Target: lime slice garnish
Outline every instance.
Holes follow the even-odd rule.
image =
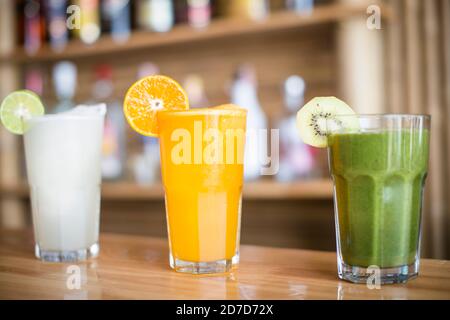
[[[4,99],[0,107],[0,120],[7,130],[15,134],[22,134],[26,131],[25,122],[31,118],[36,116],[40,116],[44,114],[44,107],[38,95],[30,90],[19,90],[11,93]]]

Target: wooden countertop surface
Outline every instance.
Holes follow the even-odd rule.
[[[450,299],[450,261],[432,260],[422,259],[420,276],[406,284],[383,286],[379,289],[370,290],[364,285],[351,284],[337,279],[335,253],[290,249],[273,248],[243,245],[241,249],[241,263],[239,269],[228,275],[196,276],[176,273],[168,267],[168,246],[166,240],[153,238],[112,234],[102,234],[100,241],[101,249],[99,258],[78,264],[83,275],[80,290],[69,290],[66,285],[69,275],[66,268],[71,264],[44,263],[34,258],[33,247],[33,237],[31,232],[21,232],[1,231],[0,236],[0,299]]]

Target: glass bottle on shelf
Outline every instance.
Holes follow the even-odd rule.
[[[175,23],[180,24],[188,23],[188,4],[187,0],[174,0],[174,5]]]
[[[26,0],[24,4],[24,44],[24,48],[26,52],[30,55],[35,54],[40,48],[45,37],[45,22],[43,12],[42,13],[41,1],[35,0]]]
[[[171,30],[174,24],[174,10],[172,0],[137,0],[136,11],[138,26],[140,28],[150,30],[156,32],[167,32]]]
[[[159,144],[158,139],[150,137],[140,136],[139,138],[141,141],[143,146],[143,150],[141,154],[137,155],[134,160],[134,175],[136,183],[140,185],[149,185],[153,184],[158,181],[159,177],[159,168],[160,164],[159,151]]]
[[[114,88],[111,65],[103,64],[95,67],[95,79],[92,90],[92,95],[94,99],[94,103],[106,103],[107,107],[107,111],[105,120],[102,153],[102,178],[112,180],[120,179],[124,173],[126,154],[126,131],[125,122],[122,110],[122,105],[120,101],[114,97]]]
[[[44,95],[43,94],[44,79],[42,69],[36,66],[33,66],[31,67],[26,68],[25,73],[25,88],[34,92],[40,96]]]
[[[76,37],[80,38],[84,43],[88,44],[92,44],[96,42],[99,38],[101,33],[100,18],[100,11],[99,0],[73,0],[73,4],[79,6],[81,12],[80,21],[80,29],[74,28],[73,31]]]
[[[103,0],[102,3],[102,30],[110,33],[113,40],[117,42],[125,42],[129,38],[131,30],[131,16],[130,18],[131,10],[131,0]]]
[[[188,0],[188,21],[191,26],[195,28],[203,28],[207,27],[210,23],[211,19],[211,0]]]
[[[287,9],[292,10],[298,13],[305,14],[311,14],[313,10],[314,6],[314,0],[286,0],[286,5]]]
[[[203,80],[200,75],[194,74],[190,74],[183,80],[183,86],[189,98],[189,102],[190,106],[194,108],[203,107],[208,107],[208,99],[207,99]]]
[[[267,119],[265,114],[258,99],[256,73],[254,67],[248,64],[242,64],[237,70],[231,88],[231,101],[232,103],[248,109],[247,120],[246,150],[244,158],[244,176],[246,180],[253,180],[259,178],[262,164],[260,162],[267,150],[267,146],[263,146],[260,140],[261,129],[267,129]]]
[[[64,112],[74,107],[76,103],[72,100],[74,99],[77,83],[77,68],[75,64],[71,62],[67,61],[63,61],[56,64],[53,68],[52,72],[53,84],[56,96],[58,100],[54,108],[54,113]]]
[[[155,75],[160,73],[160,71],[159,67],[155,64],[151,62],[144,62],[140,64],[139,63],[137,70],[137,78],[138,80],[148,76]]]
[[[304,101],[305,83],[304,79],[296,75],[292,75],[284,82],[283,89],[284,103],[288,113],[286,117],[280,121],[279,125],[280,133],[280,164],[279,171],[275,178],[280,181],[292,181],[299,178],[307,178],[316,175],[316,163],[315,150],[298,139],[298,131],[296,125],[296,113]]]
[[[229,16],[249,18],[253,20],[263,20],[269,15],[270,11],[270,4],[268,0],[228,0],[230,1],[225,1],[222,5]]]
[[[52,48],[56,51],[61,51],[66,45],[68,41],[68,30],[66,24],[66,9],[68,4],[67,0],[47,0],[45,3],[45,8],[47,20],[47,26],[49,41]]]

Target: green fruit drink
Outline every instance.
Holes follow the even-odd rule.
[[[374,133],[331,134],[329,138],[329,152],[330,168],[335,184],[335,191],[340,251],[344,263],[353,266],[367,267],[375,265],[385,269],[413,264],[417,258],[419,241],[422,195],[422,189],[427,172],[428,154],[428,130],[385,130]]]
[[[420,232],[423,190],[428,168],[430,117],[425,115],[358,115],[342,101],[333,97],[320,97],[309,102],[297,113],[297,124],[300,135],[304,142],[317,147],[328,147],[330,171],[334,182],[334,195],[338,272],[339,278],[357,283],[364,283],[376,277],[380,284],[405,282],[418,275],[419,263]]]

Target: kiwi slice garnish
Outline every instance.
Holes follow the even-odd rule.
[[[300,136],[305,143],[312,146],[322,148],[327,147],[328,137],[330,130],[353,131],[359,128],[359,121],[354,117],[342,117],[336,118],[336,116],[347,115],[354,115],[355,113],[345,102],[335,97],[315,97],[301,108],[297,114],[297,126]],[[328,129],[327,126],[327,120],[328,122]]]

